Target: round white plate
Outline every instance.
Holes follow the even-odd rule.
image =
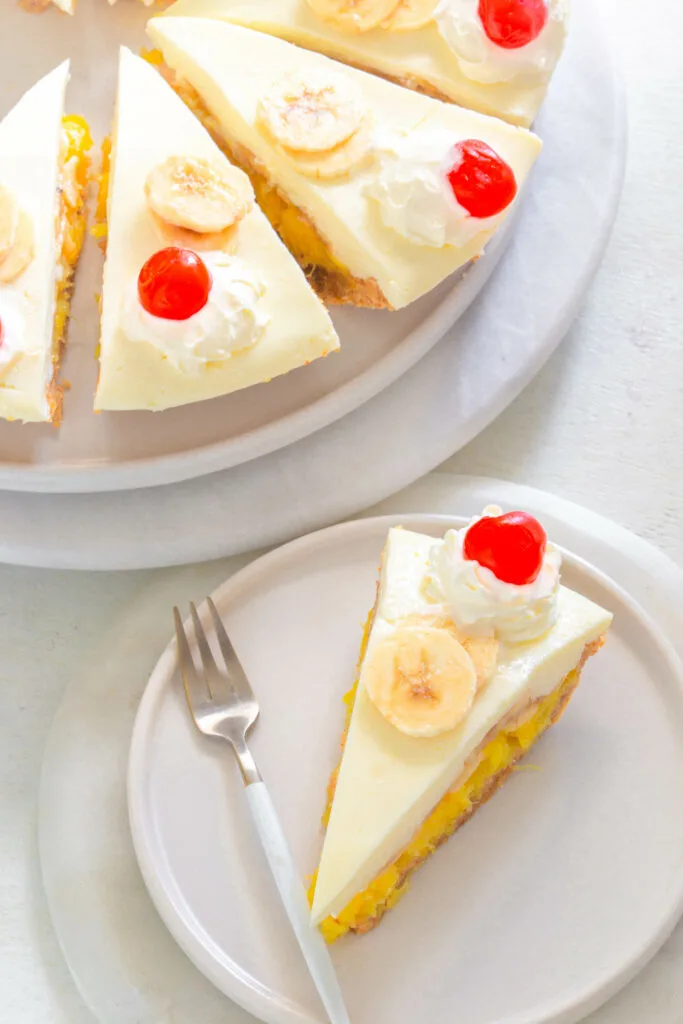
[[[589,664],[570,713],[530,756],[541,772],[519,772],[484,810],[419,872],[409,894],[372,935],[336,944],[333,955],[354,1024],[410,1024],[417,1020],[466,1020],[468,1024],[574,1021],[612,994],[665,941],[683,909],[683,667],[663,633],[618,586],[574,556],[565,556],[564,582],[614,611],[615,624],[604,652]],[[201,971],[227,995],[270,1024],[322,1023],[320,1010],[249,823],[242,785],[228,750],[201,738],[190,720],[171,644],[154,670],[139,709],[131,744],[128,793],[133,841],[149,892],[169,930]],[[352,681],[363,621],[374,599],[378,559],[390,522],[436,534],[464,520],[421,516],[362,520],[308,536],[258,560],[218,589],[214,597],[261,703],[262,715],[251,744],[271,791],[303,878],[315,870],[321,839],[319,820],[343,722],[342,697]]]
[[[125,776],[133,721],[156,654],[168,639],[171,605],[200,599],[246,562],[244,558],[177,569],[150,577],[124,615],[115,617],[68,688],[46,744],[39,804],[39,845],[45,888],[56,934],[79,990],[100,1024],[245,1024],[248,1016],[223,997],[183,955],[156,913],[139,874],[128,827]],[[527,509],[541,517],[553,539],[602,568],[640,602],[683,656],[683,572],[650,544],[612,522],[571,503],[527,487],[490,479],[442,477],[421,483],[406,497],[403,512],[414,512],[416,508],[459,512],[470,517],[491,501]],[[591,1024],[672,1022],[671,988],[662,977],[676,964],[676,950],[683,950],[683,929],[679,928],[675,940],[628,988],[590,1018]],[[570,728],[577,706],[573,707],[560,729]],[[560,730],[547,744],[563,739]]]
[[[334,313],[342,341],[342,353],[252,390],[163,413],[92,414],[98,320],[95,295],[100,289],[101,259],[91,240],[80,269],[64,377],[71,382],[62,428],[0,423],[0,488],[24,491],[85,492],[144,487],[178,481],[234,466],[288,445],[351,412],[393,382],[415,364],[459,318],[491,274],[506,242],[502,236],[460,282],[449,282],[407,310],[395,314],[347,309]],[[499,359],[497,331],[478,341],[479,359],[467,373],[484,415],[492,418],[504,403],[501,385],[510,393],[512,382],[531,375],[559,337],[569,301],[574,302],[601,254],[620,186],[625,142],[608,44],[588,0],[577,0],[570,44],[537,129],[547,143],[510,233],[516,237],[522,217],[535,219],[535,237],[527,254],[513,256],[514,290],[496,299],[496,316],[519,333],[514,297],[525,293],[531,310],[549,305],[553,313],[552,330],[535,329],[495,374],[489,372]],[[54,10],[31,18],[11,3],[3,13],[3,31],[0,35],[0,68],[12,68],[12,77],[0,80],[0,108],[8,107],[35,79],[66,56],[72,57],[73,71],[68,107],[86,113],[99,140],[110,129],[118,42],[137,48],[145,44],[144,25],[150,12],[140,3],[119,3],[110,9],[103,0],[90,0],[69,20]],[[460,413],[470,431],[473,420]]]

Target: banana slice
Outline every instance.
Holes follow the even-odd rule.
[[[346,31],[362,33],[377,27],[389,18],[398,5],[399,0],[306,0],[314,12],[322,18],[333,23],[339,28]]]
[[[255,201],[253,189],[247,176],[240,170],[230,164],[184,156],[173,156],[151,170],[144,185],[149,208],[167,224],[202,234],[221,232],[237,223],[249,212]]]
[[[34,234],[33,223],[29,215],[20,209],[14,242],[10,250],[0,262],[0,283],[10,283],[20,276],[33,260],[34,254]]]
[[[382,23],[382,27],[392,32],[413,31],[425,27],[434,20],[434,13],[439,0],[401,0],[388,21]]]
[[[233,225],[220,232],[203,233],[169,224],[153,212],[150,212],[156,227],[163,242],[167,245],[177,246],[188,249],[196,253],[205,251],[235,253],[239,237],[239,230],[237,225]]]
[[[432,737],[451,730],[462,720],[471,707],[476,691],[476,672],[471,658],[461,643],[448,630],[431,627],[404,626],[378,643],[366,661],[363,676],[367,693],[382,715],[401,732],[414,737]]]
[[[460,641],[474,664],[478,690],[487,684],[493,676],[496,670],[499,648],[499,642],[494,638],[459,636]]]
[[[16,195],[9,189],[0,184],[0,260],[5,259],[14,244],[19,220],[20,208]]]
[[[365,104],[362,91],[355,81],[346,75],[315,68],[305,74],[291,73],[274,82],[260,100],[257,115],[259,120],[273,138],[288,149],[305,153],[322,153],[340,145],[358,131],[365,116]]]
[[[279,145],[279,152],[302,173],[308,177],[321,180],[338,178],[357,170],[371,162],[375,155],[373,147],[373,127],[371,119],[366,118],[357,132],[339,146],[322,153],[308,153],[286,149]]]

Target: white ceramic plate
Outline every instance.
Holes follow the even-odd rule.
[[[489,805],[418,873],[409,894],[374,933],[337,944],[332,950],[354,1024],[409,1024],[424,1019],[480,1024],[542,1024],[576,1021],[627,982],[670,933],[683,907],[683,668],[663,633],[618,586],[576,557],[565,558],[564,581],[613,610],[616,617],[607,647],[587,667],[585,678],[562,724],[543,740],[530,758],[542,771],[517,773]],[[203,973],[235,1001],[271,1024],[320,1021],[318,1006],[251,830],[240,783],[228,750],[201,739],[190,722],[170,645],[154,670],[136,718],[129,763],[129,807],[134,845],[151,897],[174,937]],[[335,762],[343,717],[342,696],[352,680],[363,619],[372,603],[379,553],[391,518],[350,523],[304,538],[261,559],[226,583],[215,596],[263,707],[252,741],[303,876],[315,869],[327,778]],[[408,526],[437,534],[460,520],[421,516],[401,519]]]
[[[69,349],[62,376],[72,385],[65,399],[64,420],[59,432],[49,426],[0,423],[0,487],[24,490],[82,491],[138,487],[177,481],[238,464],[290,444],[350,412],[394,381],[429,350],[466,309],[488,279],[501,255],[508,232],[503,232],[479,262],[405,310],[395,313],[350,309],[334,310],[333,318],[342,342],[341,353],[263,385],[207,402],[158,413],[93,413],[92,404],[97,368],[94,356],[99,333],[96,293],[100,290],[101,255],[91,239],[86,247],[77,285]],[[102,0],[81,4],[76,17],[68,20],[52,9],[40,17],[29,17],[12,2],[3,12],[0,39],[0,111],[9,106],[21,91],[68,54],[72,60],[72,81],[68,94],[68,109],[86,114],[98,141],[110,131],[120,42],[138,50],[147,43],[144,27],[152,12],[141,3],[121,3],[112,9]]]

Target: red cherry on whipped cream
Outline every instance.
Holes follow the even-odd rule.
[[[484,517],[473,524],[465,534],[463,552],[465,559],[475,561],[491,570],[499,580],[516,585],[531,584],[538,576],[542,566],[547,540],[546,534],[541,524],[529,514],[519,511],[513,511],[496,517]]]
[[[534,41],[540,34],[548,21],[548,11],[547,0],[479,0],[478,14],[486,34],[493,43],[504,49],[518,49]]]
[[[451,170],[447,171],[447,179],[459,204],[473,217],[482,219],[495,216],[507,208],[517,195],[517,185],[513,169],[489,146],[480,140],[465,140],[454,147],[455,159]]]
[[[201,310],[207,303],[212,283],[211,274],[200,256],[189,250],[177,247],[169,247],[155,253],[143,266],[138,277],[138,296],[143,308],[152,315],[167,320],[185,320]]]

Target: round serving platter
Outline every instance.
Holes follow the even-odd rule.
[[[588,0],[577,0],[570,41],[537,127],[546,144],[515,219],[477,264],[399,314],[343,308],[333,314],[342,340],[342,353],[264,385],[220,399],[159,413],[93,414],[91,407],[97,369],[95,351],[98,335],[97,293],[100,287],[101,255],[89,239],[80,268],[64,377],[70,383],[61,430],[41,426],[0,423],[0,488],[36,492],[90,492],[140,488],[180,481],[242,464],[288,446],[351,413],[399,379],[447,333],[454,345],[463,345],[460,328],[453,329],[493,272],[507,246],[509,286],[494,298],[498,322],[519,331],[512,294],[534,287],[554,312],[553,323],[534,331],[501,366],[496,335],[478,340],[478,365],[466,369],[482,415],[492,418],[501,407],[501,383],[511,395],[510,381],[530,376],[556,341],[566,320],[566,307],[599,259],[612,219],[621,179],[624,145],[618,90],[604,37]],[[108,132],[112,116],[117,50],[121,42],[137,50],[146,43],[144,27],[151,10],[140,3],[119,2],[115,7],[91,0],[71,20],[52,10],[31,18],[13,4],[4,10],[0,52],[0,108],[6,108],[36,79],[67,56],[72,58],[72,80],[68,96],[68,109],[86,114],[99,141]],[[533,220],[535,235],[521,260],[518,247],[522,222]],[[473,426],[461,412],[451,432],[456,439]]]

